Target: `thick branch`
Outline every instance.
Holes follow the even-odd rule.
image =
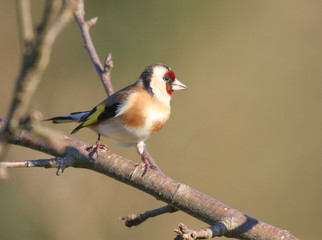
[[[244,239],[255,239],[259,240],[276,239],[298,239],[286,231],[279,229],[250,217],[184,184],[178,182],[156,171],[149,169],[143,177],[142,174],[145,170],[144,167],[138,169],[134,171],[137,167],[136,163],[120,156],[109,151],[100,151],[95,159],[91,158],[88,149],[88,145],[58,133],[57,140],[66,150],[66,156],[72,157],[73,161],[65,161],[62,157],[60,165],[67,168],[69,166],[89,169],[106,175],[137,188],[178,209],[211,225],[217,226],[220,222],[221,229],[226,228],[222,236]],[[56,148],[42,141],[42,136],[24,130],[19,131],[9,139],[9,143],[25,146],[48,153],[52,153],[57,154]],[[2,129],[4,124],[1,120],[2,124]]]

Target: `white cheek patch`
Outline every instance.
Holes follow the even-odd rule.
[[[155,96],[159,101],[164,103],[168,105],[170,102],[171,97],[169,95],[166,88],[167,88],[165,81],[164,82],[163,77],[167,70],[165,68],[161,67],[156,67],[154,70],[150,85]]]

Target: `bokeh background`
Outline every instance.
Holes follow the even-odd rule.
[[[91,30],[93,40],[101,58],[112,52],[115,66],[111,75],[115,89],[119,89],[133,82],[145,66],[157,62],[166,63],[173,68],[178,78],[190,88],[186,91],[176,93],[172,101],[172,115],[165,128],[147,142],[150,151],[159,165],[167,175],[191,186],[255,218],[289,231],[301,239],[317,239],[321,238],[322,156],[322,2],[296,0],[250,1],[205,0],[201,1],[182,0],[170,1],[102,1],[86,1],[86,19],[98,16],[98,22]],[[0,182],[0,240],[25,239],[95,240],[108,239],[171,239],[176,235],[171,231],[180,221],[192,228],[200,228],[208,225],[183,213],[168,214],[148,221],[140,226],[128,229],[119,218],[130,213],[138,213],[165,205],[146,194],[114,180],[90,171],[70,168],[61,176],[57,177],[54,169],[10,169],[10,180]],[[43,113],[45,118],[80,110],[88,110],[105,98],[105,93],[84,48],[77,25],[73,21],[62,33],[55,44],[51,62],[33,99],[32,105]],[[6,117],[21,62],[20,43],[18,33],[15,1],[0,0],[0,117]],[[48,156],[29,149],[12,146],[6,160],[18,160],[44,158]],[[110,140],[103,139],[112,150],[126,157],[140,161],[134,149],[121,149]],[[89,143],[95,143],[96,135],[89,130],[81,130],[75,137]],[[39,22],[44,2],[33,0],[32,4],[35,24]],[[75,124],[55,125],[43,124],[69,134]]]

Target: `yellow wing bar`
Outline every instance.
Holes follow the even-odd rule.
[[[103,112],[105,108],[105,104],[104,103],[100,104],[100,105],[96,107],[96,111],[92,113],[92,114],[87,117],[86,121],[82,123],[82,127],[84,127],[88,126],[97,122],[98,120],[99,115]]]

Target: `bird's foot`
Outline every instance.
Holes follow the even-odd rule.
[[[149,162],[147,161],[142,162],[144,163],[140,163],[143,164],[144,168],[144,170],[142,174],[142,177],[146,174],[147,170],[151,167]]]
[[[96,149],[100,149],[109,150],[106,144],[104,144],[99,140],[97,140],[95,146]]]
[[[151,161],[147,156],[146,158],[144,154],[140,154],[141,158],[146,169],[150,169],[149,168],[157,171],[160,169],[155,165],[153,160]]]
[[[141,176],[142,177],[146,174],[147,170],[151,167],[150,166],[148,162],[142,162],[140,163],[136,163],[135,165],[135,169],[131,172],[130,177],[131,178],[138,170],[139,169],[143,167],[144,168],[143,172]]]
[[[105,150],[105,151],[109,150],[109,149],[106,144],[104,144],[98,139],[96,142],[96,144],[92,146],[87,149],[90,153],[90,157],[94,157],[93,156],[96,152],[96,155],[98,155],[98,151],[101,150]]]

